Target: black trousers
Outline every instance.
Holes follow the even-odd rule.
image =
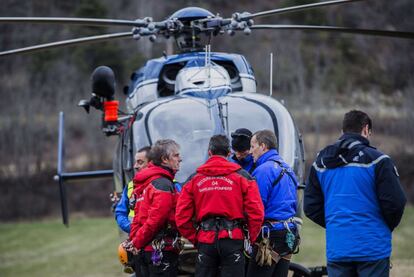
[[[243,252],[243,240],[221,239],[212,244],[199,243],[197,246],[198,250],[198,254],[196,260],[196,264],[195,277],[214,277],[218,276],[223,277],[229,277],[244,276],[245,272],[245,258]]]
[[[152,252],[146,251],[141,255],[141,258],[138,263],[136,267],[137,271],[136,272],[136,276],[143,277],[151,277],[160,276],[169,277],[173,277],[177,276],[178,272],[178,254],[174,252],[168,251],[163,251],[163,257],[159,266],[153,265],[151,258]]]
[[[385,258],[380,260],[367,262],[328,262],[327,266],[328,274],[329,276],[338,277],[352,277],[356,276],[363,277],[368,277],[372,276],[379,277],[389,277],[390,263],[389,258]]]
[[[289,267],[290,261],[283,258],[281,258],[277,264],[273,262],[271,266],[260,266],[257,264],[255,259],[259,248],[255,245],[253,248],[253,253],[252,253],[248,268],[247,277],[283,277],[287,276]],[[291,253],[290,249],[286,243],[286,236],[287,230],[282,230],[278,231],[270,231],[270,242],[274,251],[275,251],[279,254],[284,254]],[[259,236],[258,241],[262,240],[261,239],[259,234]]]

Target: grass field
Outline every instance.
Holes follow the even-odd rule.
[[[44,277],[55,276],[72,277],[85,276],[129,276],[121,272],[121,266],[117,260],[116,249],[120,240],[118,231],[112,218],[72,218],[70,228],[64,227],[59,219],[25,223],[9,223],[0,225],[0,276],[40,276]],[[393,268],[391,272],[391,276],[414,276],[414,207],[411,206],[407,208],[401,224],[394,233],[393,240],[393,253],[392,258]],[[305,219],[302,234],[302,243],[300,253],[294,257],[294,261],[310,266],[325,265],[325,254],[324,231],[309,221]]]

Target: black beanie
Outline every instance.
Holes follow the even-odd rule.
[[[231,145],[232,143],[232,149],[235,151],[242,152],[250,149],[250,140],[252,136],[252,132],[249,130],[245,128],[241,128],[234,131],[236,132],[231,133],[232,140]]]

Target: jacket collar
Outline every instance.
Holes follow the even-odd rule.
[[[197,172],[206,175],[210,176],[214,176],[227,175],[240,169],[240,165],[236,164],[237,163],[230,162],[225,158],[227,157],[217,155],[213,155],[202,165],[197,169]]]
[[[344,133],[339,139],[338,141],[342,147],[347,147],[352,146],[349,148],[353,148],[351,147],[358,144],[355,142],[358,142],[367,146],[369,146],[370,143],[368,139],[364,137],[359,134],[355,133]],[[354,143],[354,145],[351,144]]]
[[[261,165],[267,161],[270,160],[280,160],[280,157],[276,149],[271,149],[269,150],[260,156],[256,162],[256,167],[260,166]]]
[[[343,166],[349,163],[354,162],[356,155],[360,155],[360,149],[366,147],[370,147],[368,139],[356,133],[344,133],[338,140],[337,142],[332,145],[328,146],[319,153],[316,162],[317,167],[322,168],[327,168],[331,169]]]
[[[147,167],[136,173],[134,177],[134,183],[143,183],[154,176],[165,177],[171,180],[175,179],[174,178],[174,175],[171,169],[165,167],[154,165],[153,163],[149,163]]]
[[[235,154],[233,154],[231,158],[232,159],[241,165],[242,167],[251,163],[253,163],[253,156],[250,154],[249,154],[244,158],[240,160],[238,159],[237,158]]]

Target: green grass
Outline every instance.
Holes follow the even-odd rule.
[[[69,229],[63,226],[60,220],[53,220],[34,223],[0,224],[0,276],[127,276],[121,273],[121,267],[117,258],[117,247],[120,241],[117,229],[113,218],[95,218],[85,219],[72,219]]]
[[[64,227],[58,219],[48,220],[32,223],[9,223],[0,225],[0,276],[4,277],[9,276],[89,276],[129,276],[123,273],[117,258],[117,247],[120,241],[119,234],[113,218],[72,218],[70,228]],[[393,235],[392,276],[412,276],[414,271],[414,207],[408,206],[401,224],[395,231]],[[302,240],[300,253],[294,256],[294,261],[309,266],[325,265],[325,253],[324,230],[306,219],[302,230]]]
[[[392,265],[391,276],[414,276],[414,206],[407,206],[401,222],[400,224],[393,233],[393,250],[391,259]],[[323,229],[306,218],[305,217],[301,235],[302,239],[299,253],[293,257],[293,261],[309,266],[326,265],[325,237],[325,233]]]

